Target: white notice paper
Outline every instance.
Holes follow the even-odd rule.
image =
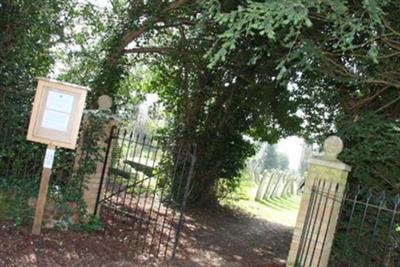
[[[55,149],[47,149],[46,152],[44,161],[43,166],[44,168],[51,169],[53,165],[54,157],[55,153]]]
[[[49,109],[66,113],[71,113],[73,107],[74,97],[74,96],[67,94],[57,92],[53,91],[49,91],[48,96],[46,102],[46,109]]]
[[[67,130],[70,118],[70,115],[65,113],[58,112],[50,110],[45,110],[43,116],[41,124],[41,127],[55,130],[65,132]]]

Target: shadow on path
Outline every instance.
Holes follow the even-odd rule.
[[[182,233],[177,259],[170,265],[175,266],[189,266],[193,267],[218,266],[249,266],[253,267],[262,266],[284,266],[290,244],[293,228],[249,216],[244,214],[229,210],[223,210],[218,212],[202,211],[204,212],[196,211],[188,212],[188,216],[185,227]]]

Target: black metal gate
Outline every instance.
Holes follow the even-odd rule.
[[[103,171],[96,204],[95,213],[101,207],[100,215],[104,223],[123,222],[129,229],[129,241],[135,248],[158,257],[170,258],[175,256],[181,229],[184,222],[184,214],[195,162],[195,146],[179,146],[175,144],[168,144],[157,139],[141,134],[113,128],[109,137]]]

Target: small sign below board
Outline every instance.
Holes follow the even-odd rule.
[[[88,88],[80,86],[48,79],[42,78],[38,78],[38,84],[32,111],[27,138],[28,140],[45,144],[71,149],[75,149],[77,139]]]
[[[48,169],[52,169],[53,164],[55,155],[55,149],[49,148],[46,150],[45,159],[44,157],[43,167]]]

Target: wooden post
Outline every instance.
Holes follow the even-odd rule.
[[[48,189],[51,173],[55,150],[55,146],[49,144],[46,151],[46,155],[44,161],[42,174],[41,179],[40,187],[36,203],[35,213],[32,230],[32,234],[39,235],[41,231],[41,226],[47,198]]]

